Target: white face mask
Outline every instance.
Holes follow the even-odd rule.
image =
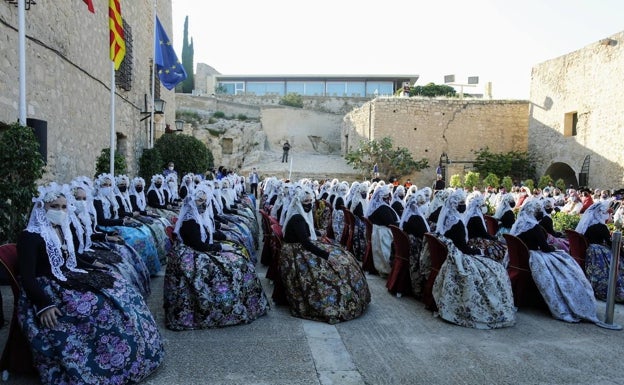
[[[173,166],[169,166],[168,170],[169,169],[171,171],[175,170],[174,169],[174,167]]]
[[[105,196],[109,196],[112,192],[112,188],[110,187],[101,187],[100,190],[101,194]]]
[[[49,209],[46,213],[46,218],[49,220],[51,224],[55,225],[59,225],[63,224],[66,220],[67,216],[67,212],[64,210]]]
[[[481,209],[482,214],[487,214],[488,210],[488,207],[486,206],[482,206]]]
[[[78,201],[76,201],[75,204],[76,211],[77,213],[81,213],[85,211],[86,206],[85,203],[87,202],[80,200]]]

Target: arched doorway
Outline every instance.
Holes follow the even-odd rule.
[[[561,162],[555,162],[549,166],[544,175],[550,175],[553,180],[555,181],[559,179],[563,180],[566,186],[572,185],[574,188],[578,187],[578,182],[577,177],[575,172],[568,164]]]

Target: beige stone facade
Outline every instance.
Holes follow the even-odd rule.
[[[419,186],[431,186],[442,153],[448,154],[449,162],[446,166],[447,179],[454,174],[462,174],[471,168],[474,157],[474,151],[487,147],[494,152],[527,151],[528,141],[527,133],[529,105],[527,101],[451,99],[431,99],[392,97],[380,97],[345,115],[342,131],[342,147],[345,153],[358,147],[361,140],[390,137],[395,145],[408,148],[411,152],[414,159],[426,158],[431,167],[411,176],[411,181]]]
[[[47,121],[48,158],[45,179],[66,182],[78,175],[94,176],[95,162],[102,149],[110,146],[111,84],[111,64],[109,53],[108,1],[94,1],[96,14],[89,13],[83,1],[67,1],[45,2],[40,1],[26,12],[26,97],[28,117]],[[122,2],[122,16],[132,30],[132,90],[116,89],[115,106],[115,127],[118,152],[126,156],[130,176],[138,172],[138,160],[147,143],[149,118],[141,122],[145,94],[151,95],[150,75],[153,52],[153,1],[139,0]],[[18,119],[18,22],[16,6],[2,0],[0,4],[0,50],[3,54],[0,63],[0,121],[11,123]],[[167,101],[165,114],[157,117],[156,132],[163,132],[165,123],[175,126],[175,93],[161,87],[160,98]],[[159,0],[157,13],[169,36],[173,38],[170,0]]]
[[[540,156],[542,160],[537,170],[540,175],[545,173],[562,177],[570,184],[585,184],[592,188],[619,189],[624,182],[624,153],[622,149],[624,142],[624,94],[621,89],[624,82],[624,31],[568,54],[537,65],[533,68],[531,82],[529,132],[529,148]],[[586,184],[581,174],[584,164],[589,165]]]

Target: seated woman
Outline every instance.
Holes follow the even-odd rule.
[[[166,218],[169,222],[174,222],[177,215],[177,213],[170,201],[170,194],[164,184],[165,178],[160,174],[152,175],[151,183],[146,194],[147,204],[151,211],[161,217]]]
[[[589,244],[586,254],[585,263],[585,272],[594,291],[595,297],[602,300],[606,300],[609,281],[609,271],[612,257],[611,244],[612,244],[611,235],[606,223],[610,219],[609,206],[610,201],[600,201],[591,205],[582,216],[575,230],[586,237]],[[620,258],[618,269],[618,274],[615,292],[615,301],[620,302],[624,302],[624,264]]]
[[[387,185],[380,185],[374,192],[367,210],[367,217],[373,225],[371,243],[374,266],[381,276],[386,276],[390,273],[391,269],[392,246],[393,238],[389,225],[399,226],[399,218],[396,213],[389,204],[391,197],[390,187]]]
[[[542,220],[538,223],[543,227],[547,234],[547,242],[552,245],[557,249],[562,250],[569,254],[569,242],[565,234],[555,231],[553,224],[553,220],[551,216],[554,210],[553,199],[549,198],[545,198],[541,200],[543,206],[544,214]]]
[[[427,203],[428,207],[427,212],[427,220],[432,232],[435,231],[440,211],[444,205],[444,203],[448,198],[450,194],[450,190],[444,189],[436,192],[432,202]]]
[[[410,241],[410,256],[409,260],[410,270],[410,276],[412,284],[412,291],[416,298],[421,298],[425,280],[424,276],[420,271],[420,259],[423,243],[424,233],[431,231],[422,210],[426,205],[426,199],[423,191],[419,190],[409,198],[399,224],[399,227],[407,234]]]
[[[402,215],[405,208],[405,187],[399,184],[392,195],[392,199],[390,205],[396,212],[398,217],[401,218]]]
[[[488,233],[483,214],[487,212],[487,207],[483,195],[479,192],[472,192],[467,199],[468,207],[465,215],[466,221],[466,226],[468,234],[468,246],[472,248],[481,250],[485,256],[503,264],[506,267],[508,263],[504,260],[507,250],[505,243],[499,241],[496,237],[492,236]]]
[[[339,183],[336,189],[336,194],[333,202],[332,221],[332,226],[334,234],[334,239],[336,242],[340,242],[342,234],[344,227],[344,213],[341,209],[346,208],[345,202],[346,196],[348,192],[349,186],[347,182],[343,181],[344,182]]]
[[[162,362],[164,356],[162,339],[155,321],[141,294],[118,274],[104,269],[96,269],[89,265],[81,266],[76,258],[67,212],[67,201],[58,184],[39,188],[39,195],[35,200],[28,226],[20,236],[17,245],[21,287],[18,305],[18,320],[31,349],[34,363],[43,384],[108,384],[115,378],[115,383],[124,384],[140,382],[156,369]]]
[[[180,200],[185,200],[186,196],[193,192],[195,184],[194,183],[194,179],[195,175],[192,173],[187,173],[187,174],[183,176],[179,189],[178,193]]]
[[[317,237],[313,224],[312,210],[314,193],[306,188],[301,188],[291,201],[283,230],[284,238],[280,260],[280,273],[291,314],[296,317],[326,322],[332,324],[353,319],[361,315],[370,303],[370,291],[363,271],[355,258],[347,251],[338,245],[317,241]]]
[[[447,199],[440,213],[436,232],[443,235],[439,235],[440,240],[446,244],[448,251],[448,255],[439,272],[433,286],[432,293],[438,308],[440,317],[458,325],[480,329],[489,329],[513,326],[515,322],[515,309],[511,285],[508,274],[503,265],[487,257],[479,255],[479,251],[471,248],[466,244],[467,238],[466,230],[462,218],[460,205],[465,201],[465,194],[463,190],[456,190]]]
[[[93,202],[96,214],[97,229],[106,232],[116,232],[123,238],[125,242],[133,248],[140,254],[152,275],[158,274],[161,269],[161,265],[158,252],[154,238],[149,228],[139,223],[134,221],[128,216],[120,215],[120,210],[113,191],[115,180],[110,174],[101,174],[97,179]]]
[[[366,224],[362,219],[362,218],[367,210],[368,204],[367,195],[368,197],[368,184],[365,182],[359,185],[352,198],[350,209],[353,213],[355,218],[354,234],[353,239],[353,253],[358,261],[362,261],[366,248]]]
[[[593,289],[579,265],[569,254],[555,248],[547,243],[545,232],[539,223],[543,215],[543,206],[537,199],[526,203],[520,211],[517,219],[510,233],[523,241],[530,251],[529,264],[533,278],[553,317],[566,322],[578,322],[582,320],[598,323]]]
[[[496,236],[500,241],[504,242],[503,234],[509,233],[516,219],[516,216],[514,212],[514,209],[516,205],[514,197],[512,193],[505,193],[501,198],[497,205],[496,210],[493,217],[499,221],[499,227]]]
[[[225,235],[215,230],[212,214],[212,203],[211,194],[206,185],[200,184],[184,201],[174,232],[181,241],[175,248],[166,269],[164,289],[165,326],[173,330],[188,330],[228,326],[251,322],[268,312],[269,305],[253,263],[239,245],[225,240]]]
[[[74,236],[74,248],[78,257],[92,263],[98,262],[115,269],[146,298],[150,293],[150,274],[148,269],[141,257],[136,251],[125,243],[121,237],[97,231],[95,224],[96,215],[93,206],[93,199],[90,187],[79,180],[74,180],[64,193],[68,203],[68,215],[70,219],[70,228]]]

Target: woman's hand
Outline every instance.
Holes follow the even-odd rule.
[[[59,309],[55,305],[43,311],[39,316],[40,321],[42,325],[48,328],[54,328],[58,323],[58,317],[63,316]]]

